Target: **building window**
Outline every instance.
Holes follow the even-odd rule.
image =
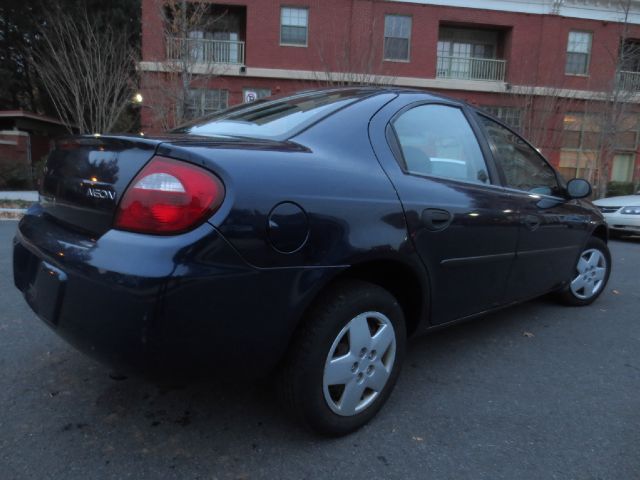
[[[521,131],[522,125],[522,109],[514,107],[492,106],[482,106],[481,109],[497,118],[508,126],[517,131]]]
[[[187,105],[186,118],[197,118],[202,117],[223,109],[227,108],[228,104],[228,91],[221,89],[191,89],[189,92],[189,96]]]
[[[598,150],[600,142],[602,118],[597,114],[572,113],[568,113],[564,116],[563,125],[563,139],[562,146],[567,149],[588,150]]]
[[[576,75],[587,75],[590,57],[592,40],[592,34],[588,32],[569,31],[567,50],[567,58],[565,70],[565,74]]]
[[[286,7],[281,7],[281,20],[280,45],[286,45],[307,46],[308,28],[308,8]]]
[[[560,158],[559,171],[568,179],[576,177],[585,178],[589,180],[595,179],[601,134],[602,118],[597,114],[574,113],[565,114],[563,121],[562,149]]]
[[[506,61],[497,58],[500,45],[501,32],[494,30],[484,30],[448,27],[440,27],[439,32],[439,37],[437,45],[437,68],[436,77],[441,78],[450,78],[470,80],[504,81],[506,68]]]
[[[412,19],[410,16],[392,15],[385,15],[384,45],[384,60],[401,61],[409,61],[410,57],[410,43],[412,23]]]
[[[271,96],[271,90],[263,88],[243,88],[243,103],[249,103],[259,99]]]
[[[633,178],[635,154],[616,154],[613,160],[610,180],[617,182],[632,182]]]
[[[564,178],[568,180],[574,178],[583,178],[590,181],[597,176],[597,165],[598,153],[594,151],[565,150],[563,149],[560,154],[559,168],[558,169]]]
[[[614,138],[614,147],[619,150],[636,151],[639,145],[640,127],[640,119],[638,114],[622,114],[616,124],[616,130]]]

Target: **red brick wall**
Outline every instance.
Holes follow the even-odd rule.
[[[613,79],[615,55],[617,51],[622,28],[621,24],[548,15],[542,15],[364,0],[297,0],[293,3],[276,0],[224,0],[226,4],[244,5],[247,9],[246,64],[253,67],[312,70],[323,70],[344,65],[342,59],[350,49],[353,64],[357,64],[369,48],[374,52],[378,73],[423,78],[435,78],[437,32],[441,24],[456,24],[472,26],[484,26],[506,30],[505,55],[507,62],[507,81],[515,84],[540,85],[582,89],[603,89]],[[393,14],[412,15],[411,62],[382,62],[384,15]],[[280,46],[279,40],[280,8],[283,4],[309,7],[309,38],[307,47]],[[162,23],[158,10],[159,0],[143,0],[143,18],[142,53],[144,61],[161,60],[165,57]],[[588,77],[564,75],[568,33],[571,29],[593,32],[592,58]],[[631,26],[629,37],[640,37],[640,26]]]
[[[52,147],[53,141],[51,138],[45,136],[32,134],[31,136],[32,162],[36,164],[46,157],[50,151]]]
[[[300,70],[333,71],[357,69],[368,62],[368,56],[372,55],[376,74],[433,79],[436,74],[438,30],[441,25],[456,25],[499,29],[504,32],[503,53],[507,63],[507,79],[508,84],[584,90],[607,90],[614,79],[614,63],[623,27],[618,23],[562,17],[555,15],[540,15],[369,0],[298,0],[291,2],[276,0],[224,0],[225,4],[246,6],[246,66],[251,67]],[[282,93],[318,86],[318,82],[229,76],[212,79],[208,87],[228,89],[230,106],[242,102],[242,89],[247,87],[270,88],[273,94]],[[412,16],[412,30],[409,62],[382,61],[385,14],[403,14]],[[279,42],[280,8],[283,4],[309,7],[308,47],[281,46]],[[144,61],[163,60],[165,55],[162,24],[158,11],[159,0],[142,0],[143,14],[143,30],[142,53]],[[565,75],[566,50],[569,30],[589,31],[593,34],[589,76]],[[520,101],[509,95],[466,91],[442,90],[442,93],[480,105],[520,106]],[[151,133],[160,131],[151,110],[145,107],[142,111],[142,129]],[[559,145],[541,145],[544,152],[556,165],[559,159]],[[640,26],[632,25],[627,34],[630,38],[640,38]],[[558,111],[553,120],[561,128],[563,112]],[[640,157],[637,166],[640,176]]]
[[[23,135],[5,134],[0,132],[0,165],[5,166],[12,164],[26,163],[28,158],[27,143],[27,137]]]
[[[28,161],[28,145],[26,136],[0,133],[0,188],[5,186],[5,181],[14,177],[17,170],[21,169],[23,174],[27,174],[29,166]]]

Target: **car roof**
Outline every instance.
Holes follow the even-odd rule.
[[[391,86],[366,86],[368,85],[359,86],[355,86],[332,87],[317,88],[299,91],[289,95],[284,95],[283,98],[289,96],[311,94],[321,92],[345,92],[343,93],[353,92],[354,96],[362,97],[367,96],[372,96],[378,94],[393,93],[399,95],[423,95],[428,99],[441,100],[462,105],[466,105],[472,108],[474,107],[461,100],[427,90],[407,87]]]
[[[407,103],[418,101],[430,101],[443,102],[460,107],[465,106],[464,102],[423,90],[389,86],[344,86],[336,87],[317,88],[273,96],[247,104],[241,104],[189,122],[169,132],[179,134],[207,136],[226,136],[280,140],[289,138],[333,115],[338,110],[349,108],[357,103],[372,101],[381,95],[395,94],[395,98],[407,96]],[[331,102],[335,102],[336,107],[314,117],[298,118],[298,123],[292,126],[282,123],[279,131],[271,131],[266,126],[271,122],[258,120],[270,117],[276,119],[280,114],[289,110],[293,112],[309,111],[316,99],[332,98]],[[338,105],[338,100],[343,102],[342,106]]]

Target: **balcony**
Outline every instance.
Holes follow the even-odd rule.
[[[635,92],[640,92],[640,72],[632,71],[619,71],[617,78],[617,88],[624,91]]]
[[[244,65],[245,59],[245,41],[223,40],[196,38],[167,37],[167,59],[176,61],[187,60],[193,63]]]
[[[457,56],[452,56],[438,55],[437,60],[437,78],[483,81],[505,82],[506,60]]]

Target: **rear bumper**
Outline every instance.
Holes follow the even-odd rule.
[[[257,269],[247,264],[216,230],[208,224],[180,236],[158,237],[111,230],[97,240],[69,230],[46,218],[36,207],[29,212],[20,223],[14,242],[14,281],[38,316],[57,333],[78,349],[101,361],[124,371],[179,373],[185,372],[260,376],[271,370],[282,356],[299,318],[325,277],[336,269],[318,268]]]

